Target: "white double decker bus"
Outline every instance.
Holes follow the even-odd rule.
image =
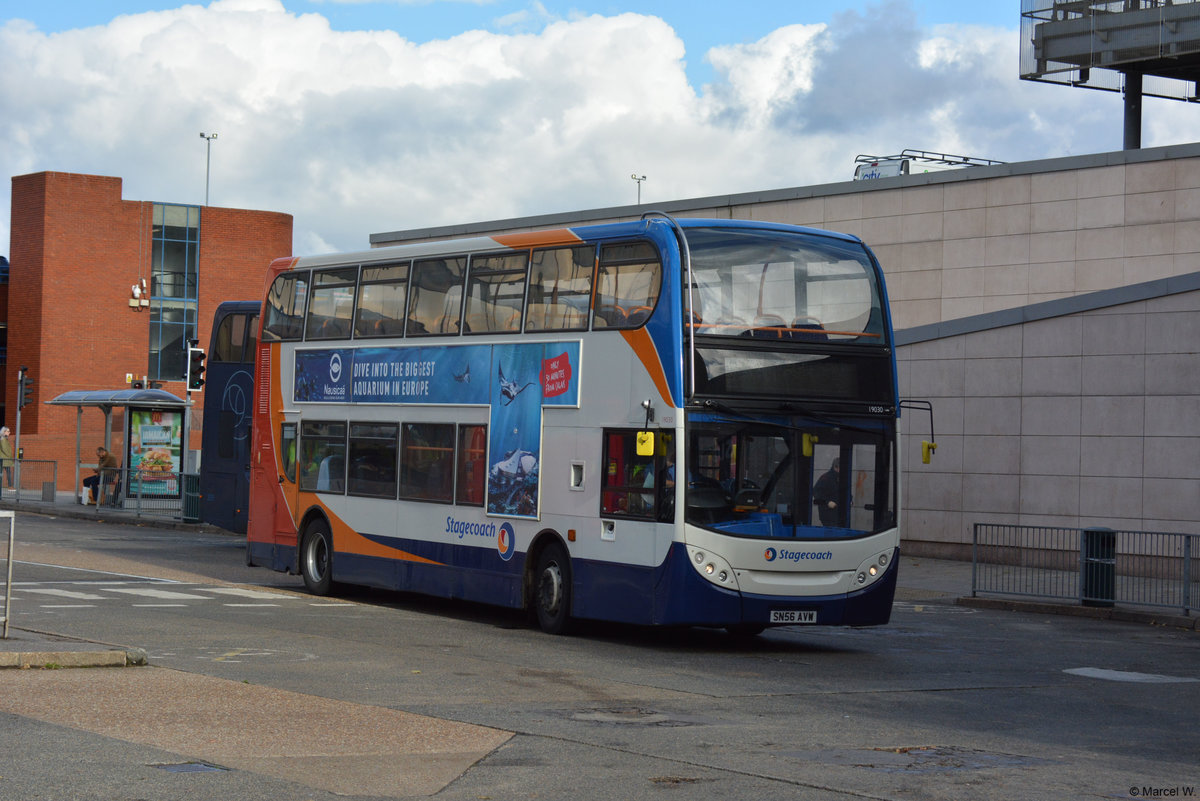
[[[641,624],[718,626],[749,634],[773,625],[870,625],[888,622],[896,580],[899,543],[896,370],[883,276],[871,251],[856,237],[769,223],[672,218],[652,213],[639,221],[407,245],[342,255],[277,260],[268,279],[257,355],[247,559],[251,563],[301,574],[312,593],[332,593],[338,584],[367,585],[527,609],[547,632],[560,633],[576,618]]]

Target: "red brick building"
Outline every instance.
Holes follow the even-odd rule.
[[[16,431],[18,368],[25,366],[34,382],[33,402],[21,410],[21,446],[25,459],[57,461],[59,490],[72,489],[76,448],[76,408],[44,405],[48,401],[71,390],[114,390],[131,388],[128,379],[158,381],[166,391],[184,398],[184,340],[195,337],[207,349],[214,310],[221,301],[259,299],[270,260],[291,253],[292,217],[283,213],[123,200],[121,178],[49,172],[13,177],[9,284],[0,286],[0,308],[8,337],[0,422]],[[99,410],[85,409],[81,418],[85,462],[104,437],[104,416]],[[196,392],[189,447],[197,449],[203,394]],[[119,409],[113,416],[114,452],[118,452],[125,421]],[[134,287],[145,288],[146,303],[134,298]]]

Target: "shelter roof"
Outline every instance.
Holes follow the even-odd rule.
[[[162,389],[123,389],[119,390],[80,390],[66,392],[47,402],[50,405],[102,407],[183,407],[187,405],[186,401]]]

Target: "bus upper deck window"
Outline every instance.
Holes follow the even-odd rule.
[[[512,254],[473,256],[471,260],[464,331],[476,333],[505,331],[519,332],[521,328],[528,260],[528,253],[522,252]]]
[[[384,336],[403,336],[407,301],[409,265],[405,263],[380,266],[364,266],[361,275],[354,328],[356,337]]]
[[[268,341],[293,340],[302,338],[309,276],[308,272],[282,274],[277,277],[272,284],[267,296],[265,307],[266,318],[263,330],[263,338]]]
[[[596,302],[592,327],[635,328],[644,324],[656,306],[661,288],[662,269],[659,257],[653,246],[643,241],[603,246],[597,273]]]
[[[352,320],[358,269],[354,267],[317,271],[313,273],[311,296],[306,326],[306,339],[348,338]]]
[[[461,320],[463,285],[466,269],[466,257],[427,259],[414,263],[408,302],[407,334],[416,336],[451,333],[458,333]]]
[[[595,255],[594,246],[582,246],[535,251],[532,257],[525,327],[525,331],[564,330],[580,330],[587,328],[587,312],[591,297]]]

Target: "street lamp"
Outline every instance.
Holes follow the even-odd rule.
[[[647,179],[647,176],[643,175],[640,176],[635,173],[630,176],[637,184],[637,202],[639,206],[641,203],[641,183]]]
[[[218,137],[217,133],[208,134],[200,131],[199,136],[206,140],[206,169],[205,192],[205,206],[209,206],[209,182],[211,158],[211,142]]]

